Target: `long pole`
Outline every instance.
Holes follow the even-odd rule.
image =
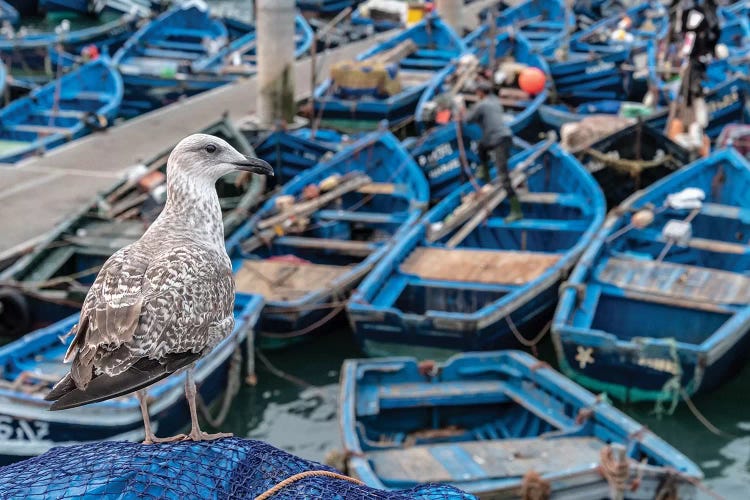
[[[324,26],[314,34],[311,50],[311,83],[310,87],[311,91],[311,108],[314,115],[315,93],[315,89],[317,86],[317,45],[320,39],[324,38],[330,30],[349,16],[353,11],[352,7],[350,6],[340,12]],[[317,121],[313,120],[311,132],[313,140],[315,136],[317,125]]]

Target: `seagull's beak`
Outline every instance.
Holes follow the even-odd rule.
[[[259,158],[246,157],[243,161],[233,162],[233,164],[237,170],[245,171],[268,176],[274,176],[274,171],[270,164]]]

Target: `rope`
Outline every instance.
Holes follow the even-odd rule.
[[[537,345],[549,331],[552,321],[548,322],[538,335],[532,339],[528,339],[523,336],[517,328],[510,315],[506,315],[505,318],[507,324],[515,337],[524,347],[531,348],[532,352],[535,357],[538,357],[538,351],[536,347]]]
[[[315,386],[297,377],[287,373],[274,366],[262,352],[260,349],[256,349],[256,354],[258,358],[268,370],[274,375],[290,382],[304,389],[314,388]]]
[[[345,308],[347,302],[339,301],[340,305],[333,307],[331,311],[322,318],[315,322],[301,329],[284,333],[260,332],[261,336],[274,339],[283,339],[294,338],[306,335],[312,331],[315,330],[332,319]]]
[[[691,412],[702,425],[710,432],[718,436],[728,438],[736,438],[737,436],[724,432],[714,425],[702,414],[694,403],[685,389],[681,387],[680,390],[680,395],[687,405]]]
[[[267,500],[284,488],[303,479],[310,477],[325,477],[348,481],[360,486],[365,485],[362,481],[339,473],[321,470],[315,470],[311,471],[305,471],[294,475],[278,483],[274,486],[255,498],[255,500]]]
[[[466,174],[474,189],[477,193],[481,189],[474,176],[469,165],[464,145],[462,125],[461,120],[454,120],[456,131],[457,142],[461,164],[465,174]]]
[[[597,150],[590,148],[586,148],[584,152],[595,159],[617,170],[628,173],[632,176],[638,176],[644,170],[661,166],[673,160],[672,155],[666,155],[661,158],[654,160],[633,160],[618,158],[613,158]]]
[[[611,446],[607,445],[602,448],[600,452],[600,464],[599,468],[600,472],[614,492],[624,492],[628,487],[627,481],[629,474],[629,463],[627,459],[620,461],[616,460]]]
[[[227,417],[234,397],[239,393],[240,385],[240,377],[242,356],[239,342],[233,352],[230,362],[227,379],[227,386],[220,409],[216,417],[212,416],[208,407],[202,397],[200,391],[196,391],[196,402],[203,418],[214,428],[218,428],[223,424]]]
[[[549,481],[543,478],[540,474],[533,470],[529,470],[524,475],[522,480],[520,496],[522,500],[545,500],[550,498],[551,489],[551,485]]]

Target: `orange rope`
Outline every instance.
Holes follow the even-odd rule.
[[[358,485],[363,485],[365,484],[361,481],[339,473],[321,470],[315,470],[311,471],[307,471],[296,474],[282,481],[255,498],[255,500],[267,500],[287,486],[308,477],[315,477],[320,476],[349,481]]]

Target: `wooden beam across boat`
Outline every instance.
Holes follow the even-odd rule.
[[[520,285],[527,283],[537,278],[560,259],[560,255],[537,252],[463,249],[449,249],[430,247],[419,247],[401,264],[400,271],[405,274],[415,275],[424,280],[430,280]]]

